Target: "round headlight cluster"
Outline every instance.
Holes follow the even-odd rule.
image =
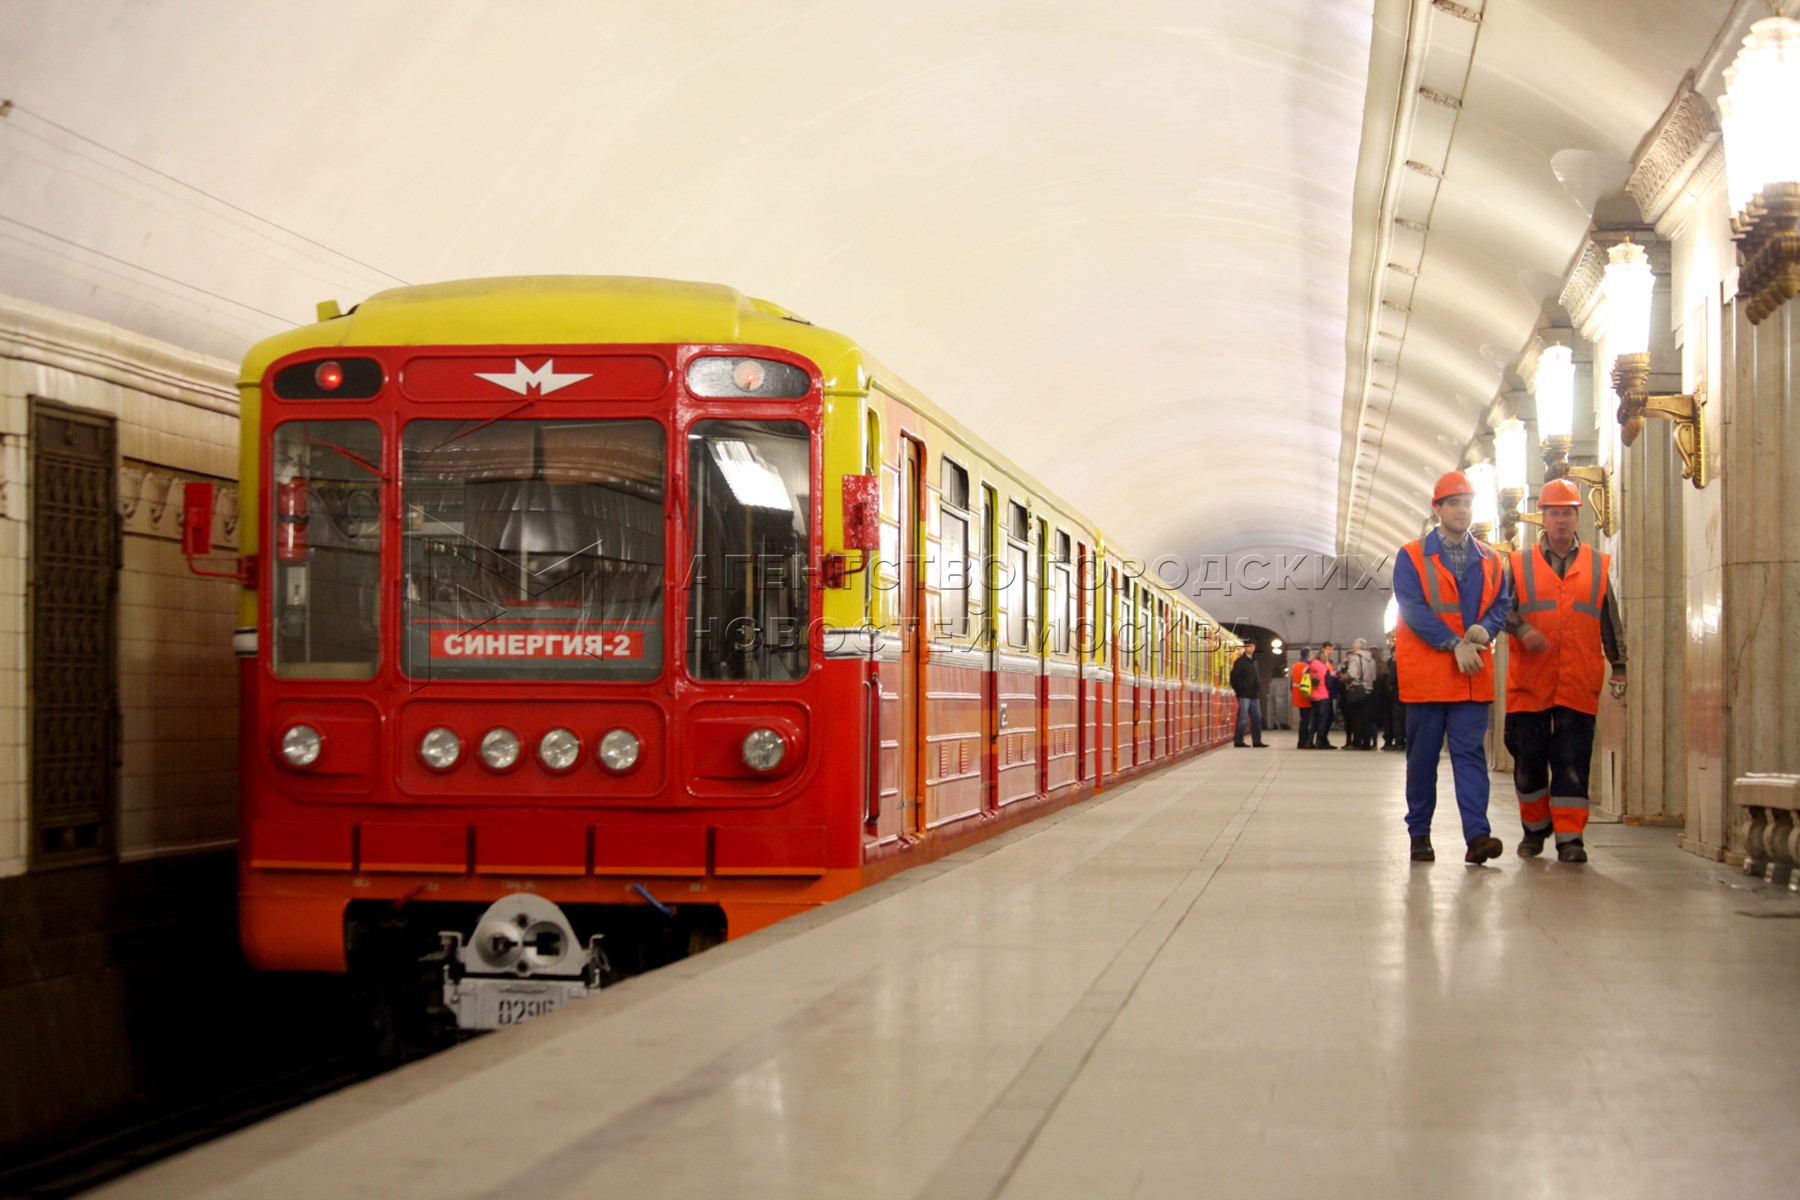
[[[565,772],[573,768],[579,759],[581,752],[581,743],[579,737],[568,729],[558,727],[544,734],[538,745],[538,758],[544,767],[554,772]]]
[[[454,767],[461,759],[463,748],[462,741],[454,731],[446,727],[438,726],[428,731],[421,739],[418,751],[419,757],[426,767],[436,771],[445,771]]]
[[[629,730],[622,728],[615,728],[604,735],[600,740],[597,751],[599,760],[605,768],[615,773],[627,772],[638,763],[641,750],[639,739]]]
[[[297,724],[288,728],[283,735],[280,746],[282,756],[289,765],[298,768],[310,767],[317,761],[322,751],[323,737],[314,727],[303,724]]]
[[[787,749],[785,739],[775,730],[765,727],[754,729],[742,741],[742,757],[747,766],[760,773],[767,773],[776,769],[784,759]]]
[[[506,771],[518,763],[523,746],[517,734],[504,727],[496,727],[485,734],[480,742],[479,755],[484,765],[494,771]]]

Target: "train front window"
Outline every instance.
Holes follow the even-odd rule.
[[[422,420],[407,424],[402,440],[404,527],[404,667],[413,678],[471,679],[642,680],[659,676],[663,665],[665,434],[662,425],[650,420],[486,421]]]
[[[293,679],[366,679],[374,676],[379,660],[379,585],[381,524],[381,433],[371,421],[312,420],[284,422],[274,430],[270,461],[271,661],[277,676]]]
[[[687,577],[689,624],[686,638],[690,674],[699,679],[785,681],[804,679],[809,664],[808,641],[811,612],[810,537],[810,436],[806,425],[796,421],[707,420],[695,423],[689,432],[690,564]]]

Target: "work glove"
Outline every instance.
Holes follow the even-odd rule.
[[[1489,644],[1491,637],[1489,632],[1484,625],[1477,624],[1470,627],[1463,636],[1463,640],[1478,646]]]
[[[1609,688],[1612,696],[1616,699],[1623,701],[1627,688],[1627,676],[1623,673],[1614,671],[1609,680]]]
[[[1478,648],[1466,641],[1460,641],[1455,644],[1453,650],[1458,668],[1464,674],[1478,674],[1483,666],[1481,654]]]
[[[1525,650],[1532,653],[1540,653],[1548,647],[1548,638],[1534,626],[1527,623],[1522,625],[1516,635]]]

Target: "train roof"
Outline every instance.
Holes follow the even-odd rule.
[[[855,345],[846,337],[814,326],[781,307],[721,285],[625,276],[553,276],[546,275],[459,280],[391,289],[374,294],[345,314],[266,339],[249,349],[239,384],[254,387],[272,362],[295,351],[322,346],[572,344],[592,342],[658,344],[749,343],[782,346],[807,355],[823,368],[838,366]]]
[[[628,276],[537,275],[459,280],[389,289],[375,294],[345,314],[265,339],[248,350],[239,380],[240,388],[256,388],[272,362],[297,351],[326,346],[577,344],[596,342],[635,344],[758,344],[790,349],[818,364],[827,393],[861,393],[873,386],[905,401],[1066,515],[1094,528],[1095,524],[844,335],[809,323],[781,306],[717,284]],[[1207,616],[1185,595],[1183,603]]]

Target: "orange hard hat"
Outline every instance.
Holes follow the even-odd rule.
[[[1547,507],[1578,507],[1582,504],[1579,490],[1573,482],[1567,479],[1559,478],[1548,482],[1543,486],[1538,499],[1538,506],[1540,510]]]
[[[1437,480],[1432,497],[1432,504],[1435,505],[1449,497],[1457,495],[1473,495],[1475,489],[1465,474],[1460,471],[1451,471],[1444,474]]]

